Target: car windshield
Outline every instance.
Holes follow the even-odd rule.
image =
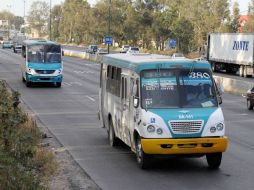
[[[135,51],[139,51],[139,48],[133,48],[132,46],[131,50]]]
[[[45,45],[40,44],[38,45],[30,45],[28,48],[28,62],[39,63],[60,63],[61,61],[61,49],[60,45],[52,45],[54,44],[47,45],[49,44]]]
[[[176,70],[165,69],[161,70],[155,70],[143,71],[141,74],[141,82],[142,90],[141,88],[142,108],[177,108],[181,107],[192,108],[213,107],[218,105],[212,80],[211,74],[209,70],[198,70],[196,69],[190,72],[189,70]]]

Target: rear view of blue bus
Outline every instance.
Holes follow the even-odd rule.
[[[59,44],[49,41],[43,40],[25,40],[22,49],[22,56],[26,59],[22,64],[22,78],[28,88],[34,83],[54,83],[57,87],[61,87],[61,85],[63,78],[62,72],[63,70],[62,58],[61,47]]]

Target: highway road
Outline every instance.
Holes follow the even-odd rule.
[[[14,54],[10,51],[0,49],[0,79],[6,80],[10,87],[20,92],[22,100],[43,125],[48,128],[61,143],[69,152],[84,171],[104,190],[166,190],[170,189],[185,190],[254,190],[254,111],[247,110],[246,105],[246,100],[242,97],[229,94],[224,94],[222,107],[226,121],[226,133],[229,138],[229,144],[227,152],[224,153],[221,167],[218,171],[208,170],[205,158],[159,158],[153,162],[152,167],[148,170],[142,170],[137,167],[135,156],[126,146],[122,146],[115,148],[110,147],[108,141],[106,131],[101,127],[97,118],[98,104],[99,72],[100,68],[98,64],[76,58],[64,57],[64,81],[61,89],[48,85],[35,86],[28,88],[22,83],[20,69],[20,63],[24,60],[18,54]]]

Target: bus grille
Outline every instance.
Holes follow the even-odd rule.
[[[54,70],[36,70],[35,69],[36,73],[41,74],[52,74],[56,71]]]
[[[179,121],[169,121],[169,125],[171,128],[173,132],[173,133],[178,134],[189,134],[198,133],[200,132],[203,125],[203,121],[201,120],[195,120],[181,121],[177,120]]]

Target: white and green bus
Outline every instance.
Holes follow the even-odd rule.
[[[216,168],[220,166],[222,158],[222,153],[227,149],[227,138],[225,135],[225,125],[224,118],[220,104],[222,102],[219,91],[213,78],[211,68],[208,62],[185,59],[173,59],[167,56],[148,54],[110,54],[103,57],[101,65],[100,84],[100,97],[99,116],[103,126],[107,129],[109,140],[111,146],[116,146],[120,140],[129,146],[132,151],[136,153],[138,165],[142,168],[147,168],[153,155],[163,155],[206,156],[209,167]]]
[[[62,73],[63,69],[62,56],[62,52],[61,45],[54,42],[41,39],[35,39],[31,40],[25,40],[22,45],[22,57],[25,59],[21,66],[22,75],[22,79],[25,83],[28,88],[34,83],[54,83],[57,87],[61,87],[61,84],[63,79],[63,75]]]

